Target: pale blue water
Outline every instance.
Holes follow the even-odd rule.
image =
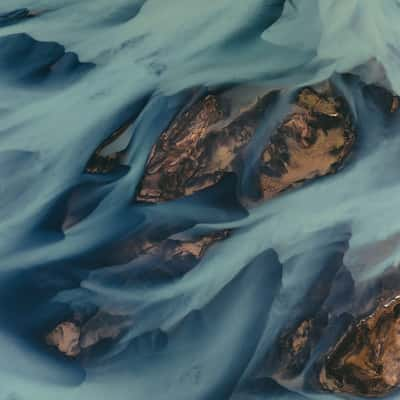
[[[360,284],[400,261],[397,248],[381,260],[362,260],[359,249],[398,234],[400,127],[398,118],[384,124],[382,115],[362,97],[358,80],[345,80],[341,74],[352,70],[367,81],[383,84],[400,94],[399,62],[400,58],[400,0],[245,0],[1,0],[0,13],[20,11],[0,18],[0,278],[1,290],[0,331],[0,399],[59,400],[236,400],[326,398],[305,392],[299,382],[277,384],[265,378],[261,386],[254,383],[264,357],[282,328],[308,300],[304,297],[312,282],[324,275],[326,260],[337,253],[344,254],[344,264],[355,282]],[[272,88],[291,89],[332,77],[351,105],[358,131],[357,148],[350,163],[341,172],[246,211],[235,202],[233,194],[222,185],[216,191],[156,206],[137,205],[131,201],[153,143],[187,99],[186,88],[253,82]],[[101,261],[88,256],[104,245],[141,229],[147,224],[161,227],[170,224],[193,230],[211,230],[234,227],[236,232],[202,260],[199,266],[180,279],[164,285],[138,283],[125,287],[112,283],[113,268],[99,268],[89,273]],[[78,362],[56,358],[36,343],[36,334],[67,306],[78,307],[89,304],[122,306],[135,322],[129,332],[120,339],[104,357],[82,368]],[[129,170],[123,176],[100,178],[81,173],[97,145],[132,114],[137,114],[128,155]],[[66,231],[61,230],[64,201],[70,190],[80,184],[91,187],[86,218]],[[333,295],[331,302],[338,315],[353,308]],[[40,16],[24,19],[24,8],[44,11]],[[60,59],[53,70],[45,67]]]

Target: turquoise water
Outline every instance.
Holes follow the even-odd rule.
[[[326,398],[306,392],[300,382],[272,382],[259,369],[283,326],[307,304],[307,291],[316,279],[334,280],[330,303],[334,315],[352,311],[352,304],[338,301],[341,274],[345,268],[355,285],[365,285],[400,259],[396,247],[382,258],[365,260],[362,250],[399,233],[398,204],[400,196],[398,119],[388,120],[363,97],[360,80],[380,84],[400,94],[399,59],[400,55],[399,0],[299,0],[295,1],[257,0],[236,1],[230,0],[1,0],[0,13],[27,8],[41,13],[28,19],[23,11],[0,19],[0,271],[1,294],[0,331],[0,399],[59,400],[148,400],[232,400]],[[210,192],[154,206],[137,205],[132,199],[153,143],[187,101],[189,88],[254,83],[269,89],[293,90],[331,77],[350,104],[357,127],[358,144],[351,162],[339,173],[248,210],[240,206],[225,183]],[[178,280],[160,284],[136,282],[124,286],[114,282],[112,266],[102,265],[102,260],[92,255],[99,249],[149,226],[159,230],[166,226],[191,232],[234,228],[234,234],[207,255],[196,268]],[[44,328],[66,309],[93,306],[121,306],[134,322],[127,333],[100,357],[84,365],[52,355],[36,341]],[[135,115],[127,159],[128,170],[121,176],[95,177],[81,172],[97,146],[130,115]],[[62,229],[66,200],[73,189],[82,186],[88,192],[88,205],[84,218],[67,230]],[[328,259],[339,254],[343,259],[343,269],[325,272]],[[342,75],[348,72],[355,74],[351,80]]]

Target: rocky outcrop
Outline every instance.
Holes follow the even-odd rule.
[[[389,302],[380,304],[372,314],[360,320],[353,323],[327,356],[319,374],[319,381],[324,390],[339,393],[368,397],[382,397],[388,395],[400,385],[400,296],[397,296]]]
[[[100,308],[92,316],[84,317],[78,314],[72,320],[59,323],[46,337],[47,344],[56,348],[62,353],[69,357],[76,357],[106,339],[116,340],[132,323],[132,316],[119,310],[108,310]],[[220,231],[185,240],[169,239],[158,242],[153,242],[146,240],[135,242],[135,246],[132,250],[134,257],[147,256],[154,257],[156,268],[152,273],[162,277],[175,277],[183,274],[194,267],[212,245],[224,239],[229,235],[229,231]],[[129,275],[125,278],[129,282]]]
[[[314,326],[314,322],[311,318],[300,322],[294,329],[283,334],[278,341],[278,356],[276,363],[277,368],[274,373],[273,376],[278,379],[290,379],[298,375],[303,369],[309,358],[313,343],[312,337]]]
[[[396,95],[383,87],[376,85],[371,84],[367,85],[363,88],[363,93],[369,98],[370,98],[375,105],[379,109],[387,116],[391,114],[395,114],[399,110],[400,102],[400,98]]]
[[[355,133],[351,124],[351,118],[342,99],[334,95],[329,83],[315,89],[311,88],[306,88],[300,91],[291,113],[277,129],[263,153],[261,161],[259,180],[262,197],[266,199],[273,197],[285,190],[300,184],[308,180],[336,172],[350,152],[355,140]]]
[[[110,152],[110,147],[114,145],[127,131],[130,127],[132,122],[133,121],[129,120],[113,132],[110,137],[103,141],[98,147],[86,165],[85,172],[93,174],[106,174],[112,172],[118,168],[122,164],[122,159],[125,153],[125,148],[120,149],[117,147]]]
[[[232,171],[235,160],[239,153],[250,141],[264,113],[268,99],[268,95],[255,99],[253,103],[235,115],[231,115],[230,107],[226,100],[216,95],[207,95],[176,118],[154,146],[148,160],[145,172],[136,196],[136,200],[146,202],[155,203],[187,196],[214,185],[220,181],[225,173]]]
[[[79,343],[80,335],[80,328],[73,322],[66,321],[59,324],[46,336],[46,342],[51,346],[57,347],[58,350],[68,356],[73,357],[77,356],[80,352],[80,347]]]
[[[175,119],[153,147],[142,179],[137,192],[136,200],[144,202],[156,203],[190,195],[218,183],[227,172],[241,173],[237,160],[247,163],[243,151],[252,139],[257,128],[268,109],[270,95],[266,94],[261,96],[255,96],[253,103],[232,116],[228,99],[218,95],[208,95],[198,101]],[[355,141],[355,132],[352,125],[352,119],[344,99],[336,94],[329,82],[311,88],[307,87],[300,90],[292,106],[289,114],[277,127],[266,143],[259,164],[258,170],[254,171],[258,178],[258,190],[262,199],[268,199],[287,189],[298,185],[308,180],[336,172],[349,154]]]

